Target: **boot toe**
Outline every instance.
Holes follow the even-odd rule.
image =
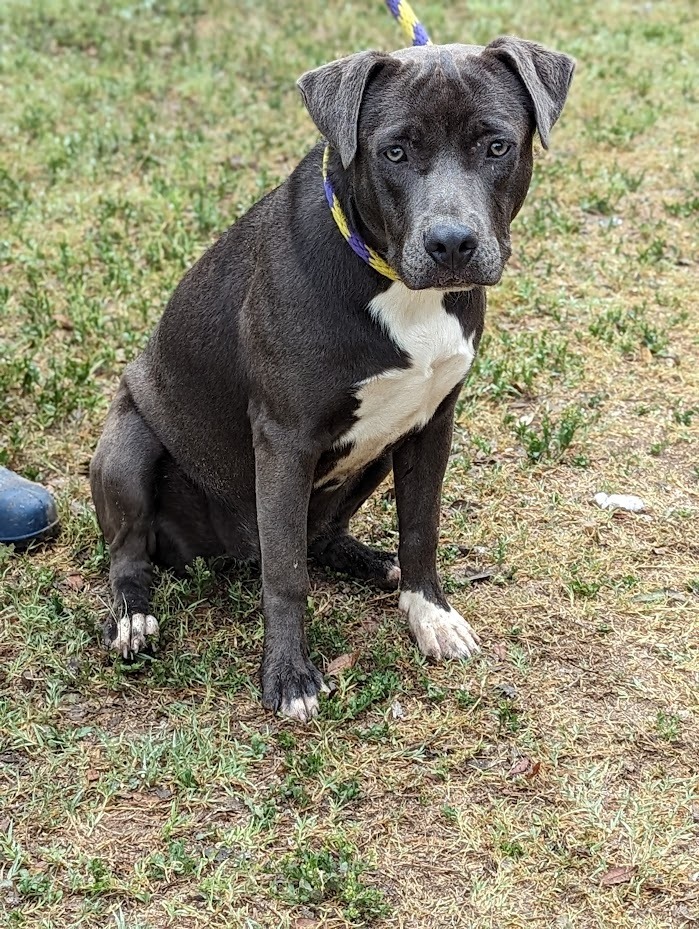
[[[50,492],[40,485],[30,481],[5,468],[0,468],[0,543],[20,545],[51,537],[58,531],[59,523],[55,502]]]

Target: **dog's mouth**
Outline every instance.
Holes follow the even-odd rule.
[[[489,287],[497,285],[500,281],[502,276],[502,270],[489,274],[458,275],[444,274],[414,275],[409,272],[402,274],[399,268],[398,272],[402,281],[408,289],[416,291],[431,289],[441,290],[447,292],[466,292],[479,287]]]

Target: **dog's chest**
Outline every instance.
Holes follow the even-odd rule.
[[[382,451],[410,432],[427,424],[442,401],[466,375],[474,357],[473,335],[465,338],[459,320],[444,309],[442,293],[434,291],[412,292],[400,283],[394,283],[387,291],[374,299],[369,309],[389,337],[409,359],[408,367],[393,367],[356,385],[355,395],[359,403],[354,424],[335,443],[335,450],[348,449],[347,454],[339,458],[334,468],[321,480],[320,484],[341,482],[379,457]]]

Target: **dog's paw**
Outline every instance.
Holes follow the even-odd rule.
[[[385,579],[386,590],[396,590],[400,584],[401,576],[401,570],[399,565],[396,560],[393,560],[387,564]]]
[[[305,723],[317,716],[319,709],[319,694],[326,694],[330,692],[321,675],[309,659],[303,658],[294,662],[263,663],[262,674],[262,702],[264,707],[289,718]]]
[[[451,607],[447,610],[425,598],[423,594],[413,591],[402,591],[399,600],[399,609],[406,614],[411,631],[421,652],[428,657],[438,660],[452,658],[468,658],[480,651],[479,639],[476,633],[457,611]]]
[[[109,649],[118,653],[125,659],[129,659],[145,649],[149,642],[157,640],[159,636],[159,624],[152,614],[134,613],[124,615],[118,620],[110,619],[105,627],[104,633],[105,643]]]

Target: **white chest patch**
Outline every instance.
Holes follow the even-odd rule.
[[[407,368],[392,368],[355,386],[355,394],[360,403],[356,412],[357,420],[335,443],[336,450],[351,446],[349,453],[338,461],[333,471],[324,476],[319,483],[341,482],[379,457],[383,450],[414,429],[423,427],[431,419],[441,402],[467,373],[474,358],[473,334],[465,339],[458,319],[444,309],[442,292],[436,291],[411,291],[398,281],[386,291],[372,300],[368,309],[397,346],[411,358]]]

